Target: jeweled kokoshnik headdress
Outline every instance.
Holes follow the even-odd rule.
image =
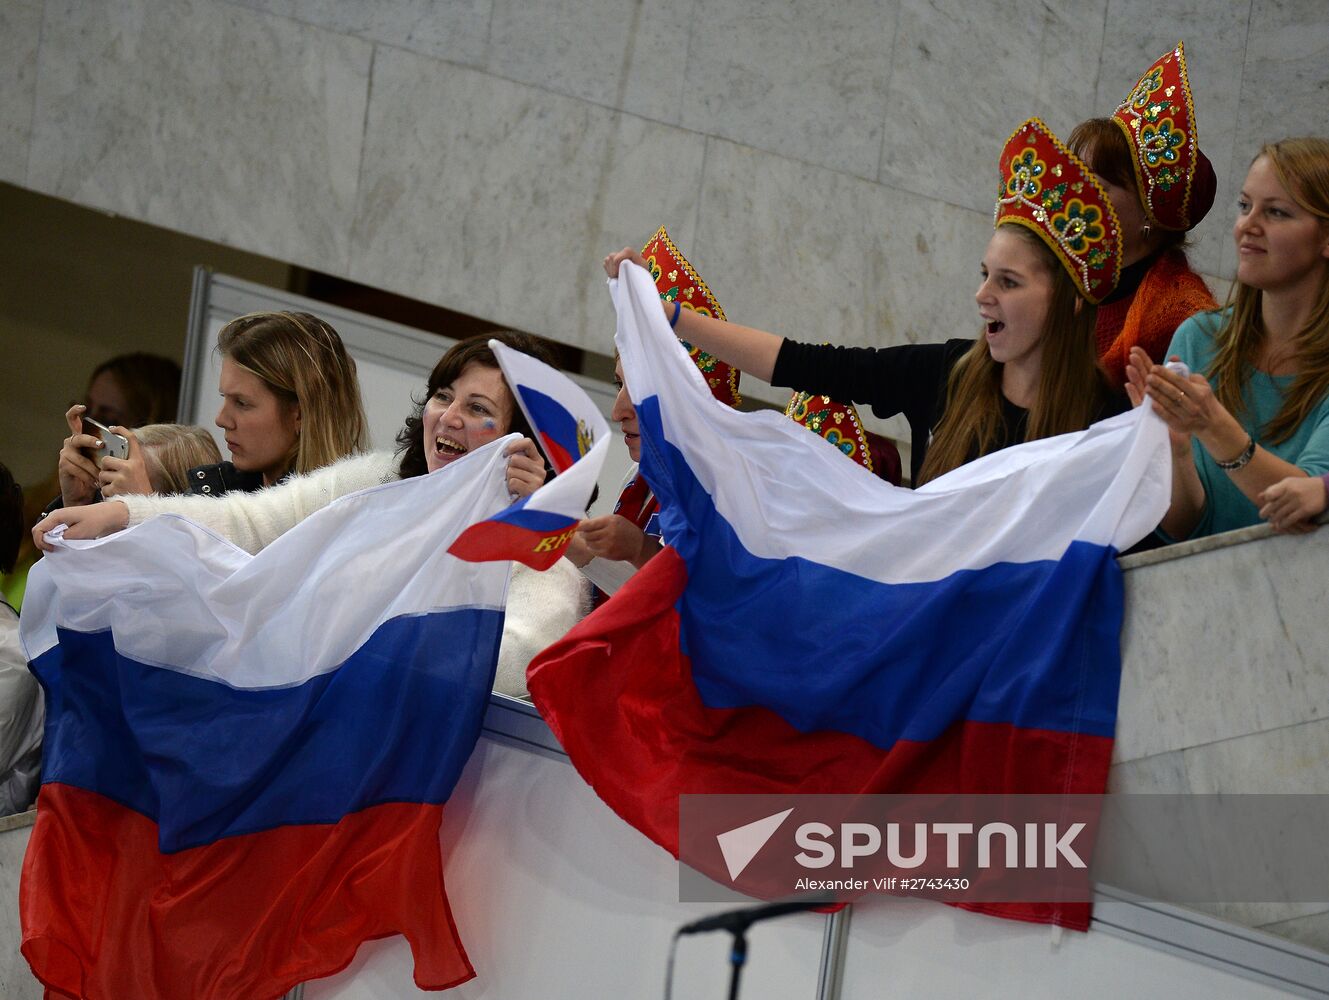
[[[1142,204],[1150,222],[1168,230],[1187,231],[1200,222],[1213,204],[1217,181],[1210,161],[1199,148],[1194,108],[1181,41],[1176,47],[1163,55],[1148,69],[1112,116],[1125,135],[1133,153],[1132,161]]]
[[[1000,159],[1000,186],[994,212],[994,226],[1017,224],[1034,231],[1048,244],[1069,273],[1081,295],[1097,305],[1117,286],[1121,261],[1121,230],[1113,205],[1091,171],[1037,118],[1031,118],[1019,127],[1007,141]]]
[[[643,247],[642,254],[662,300],[669,302],[679,302],[681,306],[724,321],[725,314],[707,285],[673,242],[662,225]],[[715,357],[690,345],[686,345],[692,359],[702,373],[713,395],[722,402],[736,407],[741,400],[738,390],[740,371]]]

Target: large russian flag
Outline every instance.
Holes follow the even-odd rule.
[[[1154,528],[1170,502],[1170,468],[1166,427],[1144,408],[1083,431],[988,455],[916,491],[891,487],[776,413],[739,413],[715,401],[664,320],[648,275],[628,264],[611,290],[618,313],[617,342],[642,429],[642,471],[659,498],[665,549],[604,605],[531,663],[530,692],[581,773],[619,814],[659,844],[678,854],[678,794],[715,792],[866,793],[1100,793],[1106,786],[1118,694],[1122,583],[1114,556]],[[1088,905],[1072,904],[974,904],[1005,915],[1084,928]]]
[[[23,642],[46,694],[45,769],[20,891],[23,955],[53,995],[95,998],[250,1000],[280,996],[296,984],[341,970],[366,939],[403,933],[414,951],[416,982],[423,988],[442,989],[473,977],[445,897],[438,837],[442,809],[478,736],[497,660],[508,566],[460,562],[445,551],[463,527],[505,505],[506,438],[425,477],[377,487],[337,500],[253,557],[188,520],[167,514],[97,542],[68,542],[33,569],[23,618]]]
[[[557,475],[535,492],[465,531],[450,548],[453,554],[467,560],[516,560],[540,571],[548,568],[561,558],[585,513],[606,457],[610,438],[607,422],[590,397],[565,374],[539,360],[491,338],[489,345],[500,363],[506,379]]]

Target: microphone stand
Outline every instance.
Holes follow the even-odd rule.
[[[700,919],[679,928],[674,937],[675,944],[680,936],[714,930],[728,930],[733,936],[729,959],[731,974],[728,996],[730,1000],[737,1000],[742,971],[747,959],[748,949],[746,934],[751,924],[761,920],[823,907],[835,901],[832,895],[812,895],[723,913]],[[666,997],[672,980],[672,972],[666,979]],[[672,948],[669,968],[672,970]]]
[[[731,976],[728,996],[729,1000],[737,1000],[742,969],[746,963],[747,953],[746,927],[733,927],[731,931],[733,938],[730,955]]]

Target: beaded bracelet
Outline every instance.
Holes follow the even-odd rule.
[[[681,312],[681,301],[677,299],[674,302],[674,310],[670,322],[671,329],[675,328]]]
[[[1252,436],[1248,436],[1248,442],[1242,451],[1235,459],[1228,461],[1222,461],[1215,459],[1215,464],[1221,469],[1228,472],[1236,471],[1245,467],[1253,458],[1257,446]]]

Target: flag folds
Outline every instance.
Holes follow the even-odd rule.
[[[646,272],[627,263],[610,289],[618,312],[617,342],[642,434],[642,472],[658,496],[665,549],[607,603],[533,661],[528,678],[531,694],[582,774],[624,819],[677,855],[678,794],[711,792],[870,793],[1103,792],[1111,750],[1118,687],[1122,586],[1114,555],[1152,530],[1170,502],[1170,466],[1166,427],[1145,408],[1113,418],[1083,432],[1034,442],[987,456],[914,491],[892,487],[842,457],[835,448],[775,413],[739,413],[715,401],[670,330]],[[1081,927],[1088,924],[1086,904],[974,904],[1004,915]]]
[[[540,489],[465,531],[450,548],[454,555],[467,560],[516,560],[540,571],[548,568],[561,558],[585,512],[608,452],[609,426],[589,396],[566,375],[539,360],[492,339],[488,342],[556,475]]]
[[[45,780],[21,882],[22,952],[52,994],[101,998],[275,998],[300,982],[339,971],[364,940],[403,933],[414,951],[416,983],[440,989],[473,976],[445,898],[437,834],[443,807],[478,736],[497,660],[508,566],[461,562],[445,552],[462,528],[508,504],[505,455],[510,436],[425,477],[380,486],[337,500],[253,557],[186,519],[166,514],[98,542],[67,542],[33,570],[23,620],[24,648],[46,692]]]

